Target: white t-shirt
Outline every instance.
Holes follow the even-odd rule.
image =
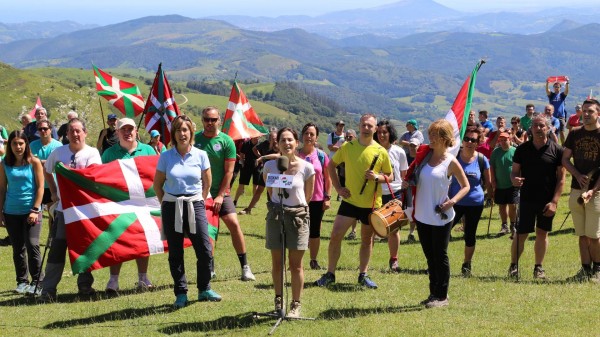
[[[308,204],[305,197],[304,186],[306,181],[316,173],[312,164],[298,158],[299,166],[297,173],[293,176],[292,188],[288,189],[285,189],[283,201],[283,205],[288,206],[307,206]],[[271,160],[264,164],[263,173],[265,174],[272,173],[279,174],[280,172],[277,167],[277,160]],[[274,188],[271,197],[272,202],[279,204],[280,201],[278,188]],[[288,198],[285,197],[286,193],[287,191]]]
[[[63,163],[66,167],[79,169],[87,167],[94,164],[102,164],[101,157],[97,149],[96,148],[85,145],[84,148],[74,154],[70,149],[69,144],[56,148],[50,155],[46,161],[45,166],[45,171],[50,174],[54,174],[54,169],[57,163]],[[57,207],[57,211],[62,211],[62,203],[59,198],[59,203]],[[60,199],[60,191],[58,188],[58,195]],[[56,186],[58,186],[55,181]]]
[[[408,165],[406,156],[405,152],[402,148],[397,145],[392,144],[390,148],[387,150],[393,170],[394,180],[390,182],[390,184],[393,193],[401,189],[402,182],[401,175],[401,171],[404,171],[408,169]],[[385,181],[382,185],[382,194],[387,195],[391,194],[388,187]]]
[[[448,176],[448,168],[454,156],[447,153],[445,158],[438,166],[432,167],[426,163],[423,167],[419,176],[416,193],[415,208],[415,219],[420,222],[428,225],[437,226],[442,226],[454,219],[455,212],[452,207],[445,212],[447,219],[442,219],[440,214],[435,213],[435,207],[448,200],[448,191],[452,178]]]

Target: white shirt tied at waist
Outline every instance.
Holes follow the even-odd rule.
[[[171,202],[175,202],[175,213],[174,226],[175,232],[179,233],[183,233],[183,205],[185,202],[188,212],[188,216],[189,234],[196,234],[195,217],[195,213],[194,209],[193,202],[198,201],[203,201],[202,192],[189,196],[176,196],[165,192],[163,197],[163,201]]]

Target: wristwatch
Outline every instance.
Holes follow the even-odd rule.
[[[330,195],[325,193],[324,194],[324,200],[328,201],[329,200],[331,199]]]

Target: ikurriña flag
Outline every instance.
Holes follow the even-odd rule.
[[[144,100],[139,89],[135,84],[121,80],[92,65],[96,83],[96,88],[98,95],[104,98],[113,106],[127,117],[130,118],[137,116],[144,111]]]
[[[30,110],[29,114],[31,117],[33,122],[34,121],[36,120],[35,113],[37,109],[43,107],[41,101],[41,99],[38,95],[36,103],[33,109],[31,110]]]
[[[268,133],[267,129],[256,113],[236,81],[235,80],[231,90],[228,106],[225,115],[222,131],[230,136],[234,141],[237,140],[258,137]]]
[[[146,103],[144,112],[145,114],[145,128],[148,133],[152,130],[156,130],[160,133],[163,144],[170,144],[170,133],[171,123],[180,113],[178,106],[175,101],[173,93],[168,82],[167,77],[162,68],[162,62],[159,66]]]
[[[61,192],[61,198],[66,227],[66,235],[73,274],[99,269],[141,257],[167,252],[168,248],[166,240],[161,240],[161,230],[160,205],[153,189],[153,182],[158,156],[143,156],[127,159],[114,161],[106,164],[71,170],[62,164],[57,165],[56,174],[58,185]],[[212,213],[212,198],[206,201],[206,211],[209,224],[209,233],[213,247],[218,231],[218,214]],[[186,238],[185,247],[190,246],[191,242]]]

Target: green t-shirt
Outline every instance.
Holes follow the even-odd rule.
[[[1,126],[0,127],[0,135],[4,140],[8,140],[8,133],[5,127]]]
[[[345,162],[345,184],[351,193],[351,197],[343,200],[357,207],[366,208],[371,208],[373,201],[373,195],[375,191],[374,181],[369,180],[362,194],[359,193],[365,180],[365,171],[369,169],[372,162],[376,154],[380,154],[372,171],[388,174],[392,173],[392,166],[386,149],[377,143],[365,147],[361,145],[357,139],[349,142],[344,143],[340,149],[335,153],[332,159],[337,165]],[[381,197],[382,193],[381,183],[377,183],[377,194],[375,202],[375,208],[381,207],[382,203]]]
[[[520,119],[520,121],[521,127],[526,131],[530,128],[532,121],[532,116],[531,118],[526,115]]]
[[[136,149],[130,153],[125,149],[118,143],[115,144],[104,151],[101,157],[102,163],[108,163],[120,159],[127,159],[141,156],[145,156],[156,155],[156,153],[152,147],[148,145],[138,141]]]
[[[210,138],[205,136],[202,131],[195,134],[195,142],[194,146],[207,152],[211,167],[212,180],[211,191],[210,191],[213,198],[217,196],[223,179],[224,179],[225,173],[224,167],[226,161],[231,161],[235,162],[236,158],[236,149],[235,144],[230,136],[220,131],[217,136]],[[229,186],[226,193],[227,195],[229,192]]]
[[[513,158],[516,148],[512,146],[505,152],[500,146],[494,149],[491,155],[490,160],[490,166],[493,167],[496,183],[496,188],[503,189],[511,188],[512,184],[510,177],[510,174],[512,170]]]

